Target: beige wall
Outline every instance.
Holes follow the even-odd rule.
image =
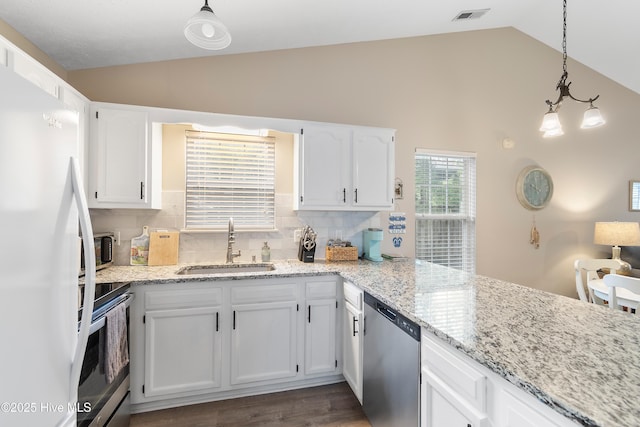
[[[572,264],[575,257],[608,255],[608,248],[593,246],[593,222],[600,220],[640,220],[638,214],[627,211],[627,180],[640,178],[635,124],[640,106],[640,96],[573,61],[568,62],[573,94],[585,98],[600,93],[598,104],[607,119],[607,127],[582,132],[577,126],[584,107],[567,101],[560,111],[566,134],[558,139],[543,140],[537,130],[546,107],[543,100],[557,97],[554,88],[561,73],[561,54],[511,28],[496,30],[240,55],[233,55],[69,72],[68,81],[92,100],[247,115],[302,119],[397,128],[396,171],[405,184],[405,198],[397,203],[397,210],[409,213],[408,225],[413,223],[413,154],[416,147],[472,152],[478,153],[477,242],[478,273],[562,294],[574,295]],[[534,214],[521,207],[515,198],[515,180],[521,168],[535,163],[549,170],[555,182],[555,194],[549,207]],[[529,231],[534,219],[542,237],[539,250],[529,245]],[[406,237],[404,251],[413,252],[412,227]],[[515,141],[515,148],[505,150],[500,143],[507,136]]]

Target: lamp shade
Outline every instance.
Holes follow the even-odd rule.
[[[595,222],[594,239],[594,244],[617,246],[640,246],[640,224],[637,222]]]
[[[206,4],[201,10],[190,18],[185,26],[184,31],[185,37],[193,44],[204,49],[213,50],[220,50],[229,46],[231,42],[231,37],[229,32],[225,25],[218,19],[210,8]]]
[[[586,110],[583,117],[583,121],[581,125],[581,129],[595,128],[604,125],[606,122],[602,116],[599,109],[596,107],[592,106]]]
[[[561,127],[558,128],[553,130],[548,130],[544,132],[543,137],[543,138],[547,138],[551,137],[560,136],[564,134],[564,133]]]
[[[558,113],[552,111],[548,111],[550,112],[545,113],[541,126],[539,130],[543,132],[552,132],[562,128],[560,123]]]

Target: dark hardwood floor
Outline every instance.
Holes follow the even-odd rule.
[[[132,415],[130,427],[162,427],[166,426],[211,427],[328,427],[371,427],[358,401],[347,384],[343,382],[336,384],[263,395],[213,402]]]

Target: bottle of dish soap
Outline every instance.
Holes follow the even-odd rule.
[[[270,260],[270,247],[268,246],[268,242],[265,241],[261,251],[261,256],[262,262],[269,262]]]

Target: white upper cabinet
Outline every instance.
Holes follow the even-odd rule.
[[[394,154],[394,131],[390,129],[315,124],[303,128],[296,144],[294,175],[294,210],[351,210],[375,211],[393,208]]]
[[[328,127],[308,127],[303,130],[298,156],[299,178],[300,191],[297,198],[298,204],[298,209],[309,209],[331,207],[347,207],[347,190],[350,190],[350,178],[349,174],[350,166],[350,130],[343,128]]]
[[[90,141],[89,205],[93,208],[140,208],[161,209],[161,125],[151,125],[146,111],[128,106],[121,106],[110,104],[93,104],[91,112]]]
[[[359,208],[375,208],[384,209],[393,207],[394,161],[394,133],[387,130],[371,129],[354,129],[353,134],[353,170],[353,186],[354,192],[353,205]]]

